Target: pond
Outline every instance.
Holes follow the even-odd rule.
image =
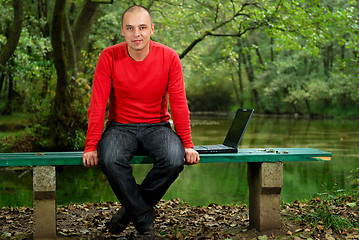
[[[282,201],[289,202],[333,189],[348,189],[353,187],[353,169],[359,168],[359,129],[357,120],[323,120],[293,119],[265,116],[255,114],[251,120],[239,148],[274,148],[278,147],[299,148],[315,148],[331,152],[333,157],[331,162],[284,162]],[[248,192],[246,168],[246,163],[215,163],[211,164],[200,164],[192,166],[186,166],[184,171],[171,187],[164,197],[165,200],[179,198],[193,205],[207,205],[211,203],[226,204],[237,202],[248,203]],[[64,204],[75,202],[92,202],[117,201],[110,188],[105,177],[98,168],[90,169],[78,166],[57,168],[57,204]],[[32,170],[10,171],[0,170],[0,206],[15,206],[32,205]],[[222,143],[232,119],[232,115],[192,114],[191,121],[194,145]],[[142,180],[152,165],[133,165],[134,173],[138,182]]]

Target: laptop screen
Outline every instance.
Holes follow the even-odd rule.
[[[249,121],[254,111],[254,109],[238,109],[234,118],[231,125],[223,144],[229,146],[237,148],[241,140]]]

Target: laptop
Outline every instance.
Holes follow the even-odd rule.
[[[247,126],[253,114],[254,109],[238,109],[232,122],[223,144],[209,145],[203,145],[195,146],[194,148],[197,152],[201,154],[218,153],[236,153]]]

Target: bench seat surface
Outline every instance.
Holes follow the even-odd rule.
[[[227,163],[232,162],[276,162],[299,161],[327,161],[331,160],[332,153],[310,148],[272,148],[270,149],[238,149],[238,153],[231,153],[203,154],[199,155],[201,159],[200,163],[216,163],[223,162]],[[49,152],[35,153],[31,152],[23,153],[0,153],[0,167],[13,166],[47,166],[70,165],[82,165],[82,151],[75,152]],[[152,159],[147,156],[134,156],[130,163],[138,164],[152,163]]]

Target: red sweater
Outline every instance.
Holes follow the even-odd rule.
[[[97,150],[97,146],[103,130],[104,118],[108,99],[110,99],[109,106],[108,121],[114,121],[125,124],[134,123],[152,123],[167,122],[171,117],[168,110],[168,96],[171,109],[171,113],[175,129],[181,140],[185,148],[189,148],[193,147],[191,136],[189,113],[185,92],[181,62],[177,54],[174,50],[159,43],[151,41],[149,55],[142,61],[136,61],[131,58],[127,51],[127,45],[125,42],[107,48],[103,50],[99,58],[95,72],[90,105],[88,112],[88,128],[85,145],[85,152]]]

